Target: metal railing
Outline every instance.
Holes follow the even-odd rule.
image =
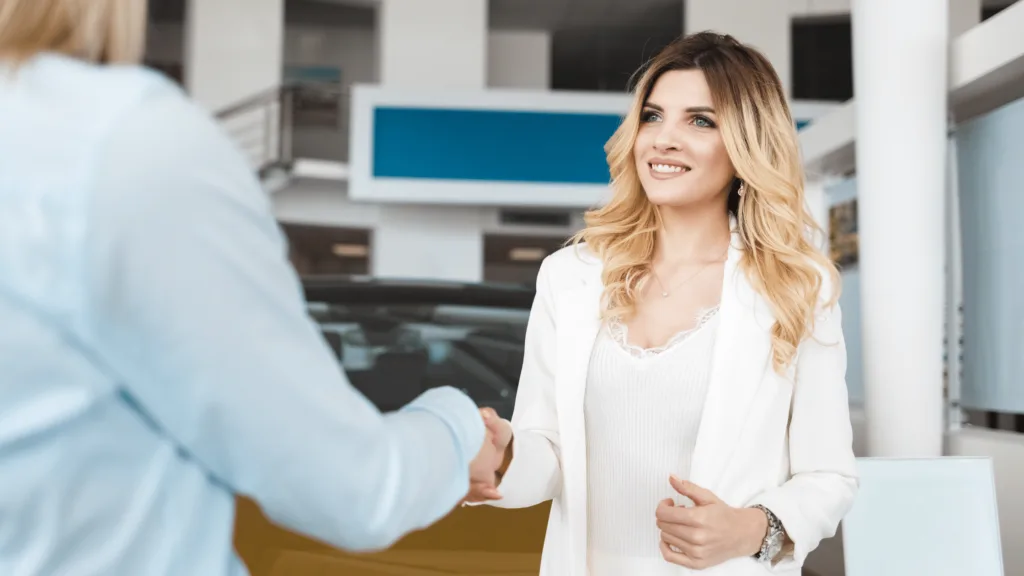
[[[249,159],[252,166],[262,177],[272,170],[279,168],[288,169],[294,160],[293,149],[294,124],[293,120],[295,88],[287,85],[278,87],[256,94],[218,112],[215,115],[227,132],[233,138]]]
[[[286,84],[249,97],[216,113],[217,119],[250,159],[252,166],[263,177],[275,170],[289,171],[297,157],[345,163],[348,159],[349,111],[351,96],[347,90],[334,91],[318,86],[305,84]]]

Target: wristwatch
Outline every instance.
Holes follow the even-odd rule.
[[[783,550],[786,536],[782,523],[771,510],[761,505],[753,506],[765,513],[768,521],[768,527],[760,551],[754,555],[754,559],[765,564],[770,564],[774,562]]]

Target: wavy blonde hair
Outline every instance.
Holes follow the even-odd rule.
[[[659,77],[670,70],[701,70],[710,89],[725,147],[737,174],[727,200],[729,212],[737,217],[739,237],[744,248],[740,266],[755,289],[768,301],[777,320],[771,329],[773,368],[780,373],[791,364],[801,341],[811,333],[825,274],[831,279],[832,293],[826,300],[833,304],[839,295],[839,275],[833,263],[811,243],[811,234],[822,232],[805,207],[802,169],[795,126],[778,74],[762,54],[726,35],[704,32],[679,38],[665,48],[638,72],[633,102],[625,118],[605,147],[612,180],[613,196],[608,204],[585,214],[586,227],[571,240],[576,244],[583,242],[603,260],[604,317],[632,317],[638,293],[650,273],[657,231],[661,224],[657,208],[649,202],[639,180],[633,151],[644,105]],[[745,193],[741,200],[737,189],[745,182]]]
[[[0,57],[21,62],[43,52],[54,52],[97,63],[110,64],[136,64],[141,60],[145,47],[147,0],[0,0]]]

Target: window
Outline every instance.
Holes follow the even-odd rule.
[[[1024,433],[1024,414],[976,410],[965,410],[965,423],[969,425],[997,430],[1001,430],[1013,432]]]
[[[568,238],[561,236],[537,236],[489,234],[484,236],[484,281],[491,283],[513,284],[535,287],[537,274],[544,258],[562,248]]]
[[[344,228],[306,225],[282,224],[281,227],[288,239],[290,260],[299,275],[305,277],[317,275],[368,275],[370,264],[370,231],[365,229]]]
[[[792,95],[795,100],[845,101],[853,97],[852,27],[849,16],[824,19],[819,18],[794,20],[792,24]]]

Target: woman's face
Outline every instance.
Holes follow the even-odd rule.
[[[708,86],[701,70],[674,70],[662,74],[656,82],[641,114],[639,130],[633,150],[640,181],[650,202],[658,206],[679,207],[707,202],[719,198],[724,202],[735,173],[724,144]]]

